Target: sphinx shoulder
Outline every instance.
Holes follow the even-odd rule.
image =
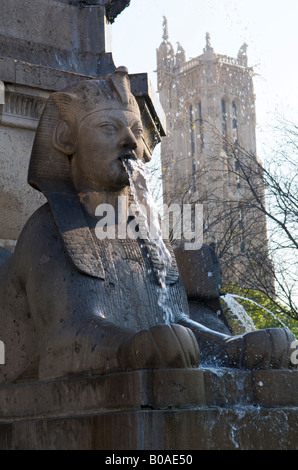
[[[54,258],[59,259],[63,254],[63,248],[57,227],[48,204],[45,204],[35,211],[33,215],[27,221],[20,235],[13,255],[10,260],[10,269],[13,278],[26,278],[28,271],[33,269],[37,266],[41,266],[42,262],[48,258]]]

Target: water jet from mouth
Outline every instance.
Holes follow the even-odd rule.
[[[156,273],[160,291],[159,296],[158,304],[162,309],[164,313],[164,318],[166,323],[173,321],[173,314],[168,301],[169,294],[166,279],[168,271],[172,264],[172,257],[163,240],[162,236],[162,232],[159,221],[159,216],[150,187],[150,173],[143,162],[137,159],[127,159],[122,157],[121,160],[128,175],[132,194],[138,209],[139,218],[142,222],[142,238],[147,249],[150,257],[155,260],[155,264],[158,268]]]

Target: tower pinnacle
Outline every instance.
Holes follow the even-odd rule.
[[[211,37],[209,32],[207,32],[206,35],[206,47],[204,48],[204,52],[212,51],[213,53],[213,49],[211,45]]]
[[[163,18],[163,38],[166,42],[167,41],[169,36],[168,33],[168,22],[166,17],[164,15]]]

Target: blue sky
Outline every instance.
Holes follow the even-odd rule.
[[[298,0],[293,0],[212,0],[131,0],[131,4],[116,20],[112,29],[113,54],[116,65],[126,65],[131,73],[147,72],[156,90],[156,51],[162,40],[162,16],[167,16],[169,29],[169,38],[175,49],[178,40],[185,49],[187,58],[195,57],[201,54],[205,44],[205,33],[210,32],[212,45],[216,53],[236,56],[240,47],[245,41],[248,45],[248,53],[249,65],[254,67],[255,73],[254,83],[256,96],[258,132],[257,136],[259,154],[270,144],[272,137],[270,125],[275,123],[277,113],[297,122],[298,112],[298,61],[297,57],[298,37]]]

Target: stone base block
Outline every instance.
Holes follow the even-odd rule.
[[[220,450],[228,449],[255,450],[291,450],[298,449],[298,371],[262,371],[250,372],[227,369],[172,370],[138,371],[100,376],[73,378],[42,382],[20,383],[0,387],[0,449],[67,450],[85,449],[90,450]]]

